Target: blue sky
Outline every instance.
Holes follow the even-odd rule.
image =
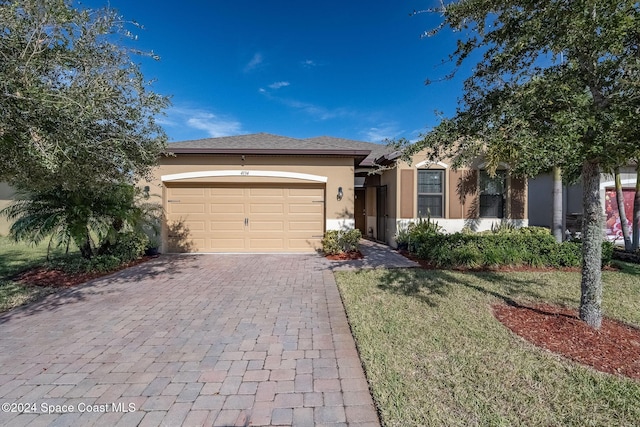
[[[430,14],[410,16],[411,12],[440,4],[437,0],[318,1],[250,0],[190,0],[184,1],[110,0],[108,4],[127,19],[139,22],[145,29],[135,31],[138,37],[135,47],[160,55],[160,61],[140,59],[145,78],[154,79],[153,90],[172,97],[172,106],[161,121],[171,141],[264,132],[299,138],[325,135],[373,142],[402,137],[413,139],[439,122],[434,110],[452,115],[462,88],[461,79],[424,86],[425,79],[437,80],[449,72],[451,67],[438,65],[455,49],[455,38],[449,33],[422,39],[421,34],[437,25],[440,17]],[[82,5],[88,7],[106,6],[105,0],[85,0]]]

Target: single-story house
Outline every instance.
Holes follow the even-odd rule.
[[[428,216],[450,233],[466,228],[478,231],[489,229],[492,225],[505,220],[520,226],[527,226],[527,184],[525,180],[513,178],[506,167],[490,177],[480,160],[464,169],[453,170],[445,159],[435,163],[427,161],[424,153],[415,154],[410,164],[400,160],[400,155],[385,145],[324,136],[301,139],[261,133],[172,143],[168,146],[169,153],[161,157],[151,180],[140,185],[149,187],[150,194],[157,195],[164,211],[161,239],[161,252],[310,252],[320,248],[323,235],[328,230],[358,228],[364,236],[395,246],[394,236],[398,228]],[[10,188],[0,187],[0,203],[8,203]],[[6,234],[8,227],[4,219],[5,223],[0,232]],[[8,198],[2,202],[3,188]]]
[[[318,249],[324,232],[328,230],[357,228],[366,236],[395,246],[394,235],[398,227],[429,216],[451,233],[466,227],[476,230],[489,229],[492,224],[506,219],[527,226],[526,181],[509,177],[507,169],[499,170],[495,177],[488,176],[480,161],[466,169],[454,171],[444,162],[428,163],[419,152],[410,164],[397,160],[399,156],[384,145],[329,137],[298,139],[261,133],[174,143],[169,145],[170,154],[161,158],[153,181],[149,183],[151,193],[160,194],[166,217],[162,238],[164,251],[233,252],[306,252]]]

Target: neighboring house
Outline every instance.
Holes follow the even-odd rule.
[[[428,215],[451,233],[466,227],[475,230],[484,230],[503,220],[510,220],[518,225],[526,225],[526,186],[524,181],[510,178],[507,169],[499,170],[496,177],[490,177],[479,163],[467,169],[454,171],[445,163],[429,164],[416,155],[411,166],[397,160],[398,153],[393,153],[384,145],[327,137],[296,139],[262,133],[173,143],[168,146],[173,155],[162,157],[153,182],[149,183],[152,193],[161,194],[167,219],[163,232],[163,251],[236,252],[306,252],[318,249],[325,230],[359,228],[364,235],[395,246],[393,238],[398,226]]]
[[[13,189],[6,184],[7,183],[0,182],[0,210],[1,210],[10,205],[13,200]],[[0,235],[4,236],[8,235],[11,224],[4,217],[0,217]]]
[[[529,225],[552,227],[552,179],[550,174],[544,174],[529,180],[528,198],[529,202]],[[615,181],[612,173],[602,173],[600,180],[600,199],[603,209],[605,234],[610,241],[622,241],[622,235],[615,192]],[[563,229],[568,230],[572,233],[581,232],[581,222],[583,210],[582,201],[582,187],[581,182],[573,185],[563,187]],[[625,212],[631,229],[631,224],[637,172],[634,165],[620,168],[621,180],[625,202]]]

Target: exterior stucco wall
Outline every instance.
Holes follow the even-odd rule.
[[[250,183],[302,183],[305,179],[273,176],[255,176],[254,171],[265,171],[272,172],[276,175],[305,174],[326,178],[325,191],[325,213],[326,229],[351,229],[355,227],[354,212],[355,193],[354,188],[354,160],[347,157],[293,156],[213,155],[180,155],[162,158],[158,167],[154,169],[152,181],[143,185],[150,185],[150,193],[163,194],[162,176],[195,172],[220,171],[240,171],[247,174],[237,174],[233,176],[210,176],[180,179],[179,182],[252,184]],[[340,201],[337,196],[341,186],[343,195]],[[167,202],[163,196],[165,210]]]
[[[419,152],[413,156],[410,164],[403,161],[398,161],[394,170],[385,172],[384,176],[395,177],[386,179],[395,190],[388,193],[390,210],[389,218],[390,227],[389,242],[392,246],[396,246],[393,236],[398,228],[418,220],[418,205],[417,200],[418,178],[417,169],[442,170],[444,173],[444,201],[442,218],[433,218],[447,233],[460,232],[464,227],[476,231],[490,230],[492,225],[505,221],[518,226],[525,226],[529,224],[528,215],[527,182],[507,176],[507,189],[505,211],[505,218],[479,218],[478,211],[478,170],[483,168],[483,162],[481,158],[464,168],[454,170],[450,167],[451,159],[443,159],[437,162],[426,161],[427,157],[426,152]],[[406,190],[400,187],[403,181],[406,183],[409,176],[412,176],[411,190],[412,196],[410,208],[401,205],[402,201],[410,198]],[[414,171],[412,175],[402,172],[409,170]],[[410,210],[413,215],[406,215]],[[394,215],[401,212],[405,215]]]
[[[380,185],[387,187],[386,194],[387,202],[386,206],[387,210],[385,218],[385,243],[392,244],[394,235],[396,231],[396,224],[397,214],[399,211],[399,196],[398,188],[400,179],[399,178],[399,169],[391,169],[382,173],[380,180]],[[376,230],[375,236],[380,240],[381,233],[380,230]]]
[[[0,211],[12,203],[13,199],[14,190],[6,183],[0,182]],[[11,224],[5,217],[0,217],[0,235],[4,236],[8,235]]]

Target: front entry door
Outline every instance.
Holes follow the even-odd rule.
[[[387,223],[387,217],[388,217],[386,209],[387,203],[387,185],[383,186],[376,187],[377,228],[377,240],[381,241],[386,243],[387,239],[386,233]]]
[[[361,231],[362,235],[365,236],[367,235],[366,228],[366,208],[365,189],[356,189],[355,192],[354,215],[355,223],[355,228]]]

